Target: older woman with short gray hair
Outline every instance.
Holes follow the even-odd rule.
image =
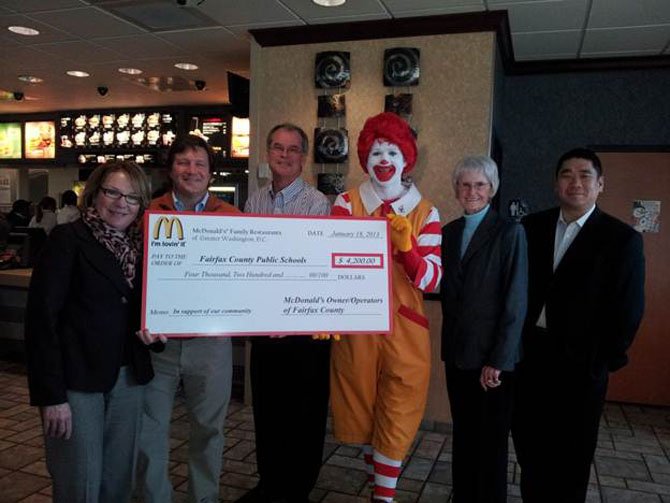
[[[453,170],[452,182],[455,195],[464,212],[463,216],[447,224],[443,229],[442,261],[444,268],[440,294],[443,314],[442,351],[453,422],[453,503],[497,503],[506,501],[507,461],[508,457],[507,442],[511,422],[514,370],[520,356],[520,341],[527,303],[527,260],[525,235],[521,225],[503,218],[491,206],[491,201],[500,186],[496,163],[487,156],[471,156],[461,160]]]

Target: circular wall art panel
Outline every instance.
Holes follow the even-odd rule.
[[[420,73],[420,51],[416,48],[400,48],[385,49],[384,56],[384,75],[383,73],[384,86],[397,87],[418,85]]]
[[[350,70],[350,53],[341,51],[329,51],[316,53],[315,72],[315,82],[316,88],[324,89],[343,88],[349,88],[351,75]]]
[[[314,141],[314,159],[316,163],[340,163],[345,161],[348,156],[348,134],[346,129],[342,128],[315,128]]]
[[[326,195],[339,195],[345,191],[345,178],[343,173],[319,173],[317,176],[317,189]]]

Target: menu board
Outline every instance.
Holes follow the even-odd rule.
[[[0,123],[0,159],[21,159],[21,123]]]
[[[210,145],[216,156],[225,158],[228,156],[229,142],[229,120],[227,117],[213,116],[192,116],[190,121],[189,134],[195,135],[201,137]]]
[[[36,122],[26,122],[24,126],[25,130],[25,158],[30,159],[55,159],[55,145],[56,141],[55,128],[55,121],[38,121]]]
[[[233,117],[232,127],[231,150],[231,157],[236,158],[249,158],[250,132],[250,123],[249,119]]]
[[[157,156],[154,154],[149,154],[146,153],[142,154],[79,154],[77,157],[77,162],[82,165],[92,166],[112,161],[133,161],[140,165],[146,164],[149,165],[156,164],[157,160]]]
[[[60,148],[89,150],[102,149],[148,149],[169,147],[176,136],[176,127],[174,114],[154,111],[149,112],[101,113],[92,113],[60,117],[59,142]]]

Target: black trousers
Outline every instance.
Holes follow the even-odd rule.
[[[329,398],[329,367],[330,341],[314,341],[310,337],[290,336],[281,339],[261,338],[252,339],[250,370],[253,408],[256,436],[256,454],[258,470],[260,477],[259,488],[269,500],[279,500],[291,503],[308,502],[308,496],[315,484],[321,467]]]
[[[560,357],[559,347],[545,331],[537,330],[532,339],[523,361],[517,367],[516,401],[512,431],[517,458],[521,468],[520,487],[524,503],[583,503],[586,498],[591,466],[597,442],[598,430],[608,383],[608,373],[605,367],[597,368],[566,364],[566,360]]]
[[[452,415],[453,429],[452,470],[454,503],[505,503],[507,499],[508,440],[512,416],[514,381],[514,373],[504,371],[501,375],[502,384],[498,387],[484,391],[479,383],[480,370],[463,370],[445,365],[447,386]]]

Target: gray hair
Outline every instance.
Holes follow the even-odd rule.
[[[492,197],[496,194],[499,187],[499,178],[497,165],[489,156],[468,156],[460,160],[457,164],[452,174],[452,187],[456,193],[459,179],[466,172],[478,172],[483,174],[491,185],[492,191]]]
[[[279,130],[284,130],[290,132],[295,132],[300,136],[301,140],[301,149],[303,154],[307,154],[309,146],[309,141],[307,136],[303,129],[296,125],[291,123],[283,123],[274,126],[270,131],[267,136],[266,141],[266,148],[269,150],[272,144],[272,139],[275,132]]]

